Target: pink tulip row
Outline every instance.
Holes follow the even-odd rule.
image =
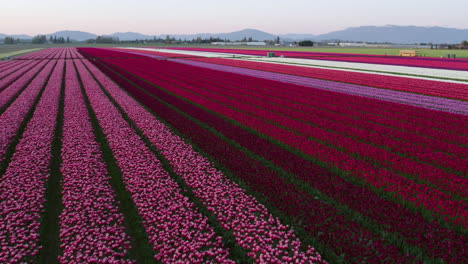
[[[14,72],[17,71],[31,63],[31,61],[24,61],[12,60],[8,65],[0,64],[0,80],[4,78]]]
[[[225,229],[232,230],[238,243],[249,251],[249,255],[260,263],[278,263],[284,261],[298,263],[321,263],[322,261],[319,255],[309,246],[307,252],[301,252],[300,247],[301,243],[288,227],[282,224],[268,212],[266,208],[260,204],[252,197],[248,195],[238,186],[217,170],[203,157],[161,123],[118,87],[96,68],[87,61],[87,66],[129,116],[170,163],[175,172],[183,177],[188,186],[194,190],[195,195],[201,199],[206,207],[215,214]]]
[[[12,67],[13,67],[19,63],[22,63],[22,61],[14,60],[10,60],[6,61],[0,61],[0,70],[8,69]]]
[[[4,90],[0,92],[0,109],[4,107],[27,83],[32,80],[38,72],[42,71],[42,73],[35,77],[39,78],[45,81],[46,77],[50,72],[51,67],[56,63],[52,61],[42,61],[37,63],[34,67],[30,68],[25,72],[20,72],[16,74],[17,78],[15,78],[14,82],[7,86]],[[48,66],[44,68],[45,65],[49,65]]]
[[[4,175],[0,178],[0,263],[17,263],[29,261],[37,255],[39,250],[38,244],[40,219],[44,205],[45,184],[50,174],[49,165],[51,154],[51,144],[53,139],[60,91],[60,85],[62,77],[63,61],[59,61],[52,74],[50,79],[33,115],[26,128],[22,138],[16,147],[15,152]],[[14,110],[20,110],[21,106],[15,106]],[[0,122],[4,120],[2,115]]]
[[[15,82],[16,80],[29,72],[29,71],[40,63],[39,61],[28,61],[27,63],[23,65],[23,67],[17,70],[6,76],[1,80],[0,81],[0,92],[1,92],[9,87],[8,86]]]
[[[130,263],[135,262],[126,258],[130,245],[128,235],[124,232],[123,215],[119,212],[113,192],[99,146],[95,139],[83,96],[72,60],[67,60],[66,67],[66,74],[63,129],[61,158],[62,158],[61,172],[63,177],[62,184],[62,199],[64,208],[60,216],[60,246],[62,253],[58,260],[62,263]]]
[[[75,49],[73,48],[49,48],[26,54],[18,57],[17,59],[26,60],[35,59],[33,60],[48,59],[65,59],[66,57],[66,53],[67,49]]]
[[[77,67],[82,79],[92,107],[101,126],[123,176],[124,181],[143,220],[144,225],[155,254],[155,260],[172,263],[178,262],[197,263],[215,262],[220,263],[234,263],[228,258],[229,252],[222,244],[222,240],[209,225],[206,218],[196,211],[195,206],[182,195],[178,186],[163,168],[159,160],[154,156],[135,132],[106,97],[97,84],[83,66],[81,61],[77,61]]]
[[[11,141],[16,135],[16,133],[26,115],[32,106],[42,87],[54,64],[51,62],[48,67],[42,70],[42,71],[27,87],[5,111],[0,116],[0,162],[3,161],[8,146]],[[4,95],[1,92],[0,95]],[[7,97],[5,94],[5,98]]]

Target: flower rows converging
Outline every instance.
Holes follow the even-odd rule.
[[[50,62],[50,67],[44,68],[44,75],[51,75],[40,100],[35,108],[34,114],[24,130],[22,137],[19,141],[8,165],[0,179],[0,263],[12,263],[29,262],[37,256],[40,248],[38,244],[41,214],[44,214],[45,192],[45,185],[50,175],[49,163],[51,159],[51,152],[59,101],[61,79],[64,63],[62,59],[55,63]],[[9,109],[17,111],[30,106],[26,101],[19,101],[21,97],[16,100],[23,103],[15,107],[13,104]],[[39,83],[31,83],[32,87],[28,87],[28,91],[34,91],[36,87],[41,88],[44,84],[44,80],[38,77]],[[17,131],[19,126],[9,127],[7,123],[3,123],[1,132]],[[1,114],[0,122],[8,121],[8,112]],[[9,135],[1,134],[2,139],[11,139],[15,132],[10,132]],[[29,97],[24,99],[33,102],[35,97]],[[6,147],[9,142],[2,142],[1,146]],[[17,116],[19,123],[24,115]]]
[[[295,66],[218,58],[202,58],[148,50],[111,48],[49,48],[0,63],[0,263],[346,263],[467,263],[467,220],[468,122],[465,85],[461,84]],[[411,59],[389,57],[323,54],[285,52],[283,56],[416,66],[452,69],[464,68],[463,60]],[[255,56],[264,51],[229,50],[229,52]],[[205,51],[198,47],[178,50]],[[210,49],[211,52],[228,52],[223,49]]]
[[[234,231],[234,236],[240,245],[250,251],[249,255],[258,260],[270,263],[280,260],[304,263],[320,261],[320,256],[309,246],[306,253],[301,252],[301,243],[294,235],[288,227],[281,224],[278,219],[269,214],[267,210],[252,197],[244,193],[242,189],[213,167],[208,160],[195,151],[179,137],[170,132],[168,128],[148,112],[142,108],[130,97],[96,68],[92,64],[88,63],[90,69],[107,90],[136,124],[169,162],[177,174],[181,175],[189,187],[193,189],[196,196],[202,200],[209,210],[213,212],[224,228]]]
[[[130,245],[129,238],[123,225],[123,215],[119,212],[114,193],[109,180],[99,145],[95,139],[76,71],[72,60],[67,60],[66,65],[63,118],[62,148],[61,155],[62,163],[60,169],[62,176],[61,184],[63,209],[59,217],[60,225],[60,245],[61,253],[59,259],[61,263],[88,263],[97,262],[105,257],[108,262],[133,263],[127,257]]]
[[[441,217],[450,222],[455,218],[462,217],[454,221],[463,226],[466,222],[464,214],[466,207],[464,200],[466,193],[462,188],[454,192],[457,187],[441,187],[446,184],[433,182],[440,175],[431,172],[432,168],[439,168],[453,174],[447,182],[449,184],[456,182],[467,184],[462,175],[466,172],[464,149],[466,145],[466,135],[463,131],[463,125],[466,121],[466,116],[427,111],[417,107],[390,103],[384,104],[380,101],[331,93],[330,100],[324,104],[327,93],[322,91],[310,91],[300,87],[288,86],[232,74],[227,74],[217,71],[205,71],[197,67],[185,67],[177,63],[169,63],[167,58],[145,60],[133,53],[114,53],[116,58],[126,57],[125,60],[104,59],[101,69],[118,80],[120,75],[147,92],[138,98],[148,106],[157,109],[163,109],[159,102],[146,98],[151,94],[197,119],[204,122],[243,146],[279,163],[265,145],[258,147],[241,131],[231,132],[236,126],[228,128],[224,125],[206,118],[210,113],[246,124],[247,128],[252,127],[261,134],[273,137],[273,142],[279,139],[283,148],[302,150],[321,165],[337,167],[351,174],[353,181],[357,178],[371,185],[376,192],[383,189],[385,194],[398,194],[392,200],[404,207],[417,205],[421,214],[429,213]],[[319,118],[290,127],[292,123],[274,124],[293,114],[299,119],[309,118],[316,113]],[[348,121],[350,125],[362,123],[361,130],[350,130],[325,120],[344,122],[343,116],[349,112],[352,118]],[[415,151],[410,151],[412,143],[416,147],[423,145],[442,159],[437,161],[428,156],[423,157]],[[304,105],[299,108],[307,113],[299,115],[284,107],[288,105],[282,99]],[[315,132],[305,137],[298,133],[302,128],[303,133],[309,133],[312,123],[327,129],[321,133]],[[95,50],[90,55],[94,57],[111,58],[114,51]],[[233,100],[235,85],[243,89],[244,97]],[[448,168],[443,169],[440,164],[458,163],[458,172]],[[420,171],[430,158],[433,166],[426,171]],[[132,87],[126,87],[135,97],[140,91]],[[370,128],[375,129],[375,134],[360,135]],[[399,164],[413,159],[414,164],[408,167]],[[316,92],[317,96],[307,102],[307,94]],[[336,137],[344,133],[348,139],[336,141]],[[268,95],[270,103],[266,104],[256,99],[261,98],[266,100]],[[365,143],[363,150],[356,149],[355,145]],[[267,86],[253,95],[262,83]],[[443,147],[445,153],[445,159],[438,154]],[[399,147],[398,140],[404,144],[408,144],[406,148]],[[169,121],[172,117],[167,117],[168,122],[175,126],[177,121]],[[451,207],[452,203],[458,204],[458,209]],[[249,111],[248,115],[240,116],[244,111]],[[191,125],[190,134],[196,133]],[[281,103],[280,108],[271,102]],[[264,124],[258,123],[262,119],[267,120]],[[383,131],[386,137],[378,137]],[[310,180],[311,174],[303,177]],[[409,229],[399,232],[404,235]],[[346,151],[345,146],[354,147]],[[186,104],[193,101],[193,107]],[[448,139],[455,135],[456,140]],[[442,210],[440,204],[446,204]],[[297,93],[296,98],[290,95]],[[298,108],[291,105],[287,108]],[[395,149],[389,149],[387,145]]]

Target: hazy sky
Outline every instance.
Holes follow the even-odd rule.
[[[153,35],[170,33],[174,34],[211,33],[230,32],[248,28],[254,28],[275,34],[294,33],[302,33],[319,34],[354,26],[371,25],[399,25],[438,26],[468,29],[468,0],[296,0],[233,0],[229,1],[215,0],[197,0],[191,1],[171,0],[14,0],[0,0],[0,34],[27,34],[31,35],[51,33],[61,30],[79,30],[99,34],[107,34],[130,31]]]

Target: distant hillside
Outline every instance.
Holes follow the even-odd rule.
[[[468,29],[461,29],[437,27],[400,26],[389,25],[385,26],[371,26],[353,27],[343,30],[320,35],[315,39],[324,40],[360,41],[369,42],[383,42],[407,44],[416,43],[459,43],[464,40],[468,40]]]
[[[403,44],[424,43],[459,43],[464,40],[468,40],[468,29],[462,29],[435,27],[401,26],[388,25],[386,26],[370,26],[352,27],[347,29],[320,35],[304,34],[286,34],[278,35],[282,41],[321,40],[360,41],[367,42],[383,42]],[[173,34],[147,35],[136,32],[119,32],[108,35],[124,41],[150,39],[155,38],[164,38],[168,35],[172,38],[186,40],[191,40],[199,37],[204,39],[212,37],[215,38],[227,39],[234,41],[251,38],[258,41],[271,40],[276,39],[277,35],[254,29],[245,29],[243,30],[227,33],[210,33],[188,34]],[[90,39],[95,39],[98,35],[80,31],[70,31],[66,30],[45,35],[47,36],[68,37],[72,40],[77,41],[84,41]],[[26,39],[30,39],[33,37],[26,35],[11,35],[15,38]],[[0,34],[1,39],[9,35]]]
[[[274,40],[277,36],[269,33],[254,29],[244,29],[244,30],[227,33],[207,33],[189,34],[185,35],[181,34],[172,35],[174,34],[169,34],[171,38],[191,40],[199,37],[204,39],[212,37],[215,38],[228,39],[234,41],[241,40],[245,38],[247,39],[251,38],[254,40],[262,41],[267,40]],[[156,37],[166,38],[166,35],[160,35]]]
[[[22,34],[18,35],[12,35],[0,34],[0,39],[4,39],[6,37],[11,37],[15,39],[32,39],[32,37],[31,36]]]
[[[118,32],[108,35],[109,36],[113,36],[111,37],[119,38],[119,40],[123,41],[138,40],[154,38],[152,37],[154,36],[146,35],[134,32],[129,32],[121,33],[123,32]]]
[[[126,33],[119,32],[111,34],[108,36],[117,37],[122,41],[136,40],[151,39],[155,37],[164,39],[168,35],[172,38],[186,40],[190,40],[195,39],[199,37],[204,39],[212,37],[213,38],[229,39],[229,40],[233,41],[252,38],[253,40],[257,40],[261,41],[266,40],[273,40],[278,36],[258,30],[252,29],[244,29],[244,30],[227,33],[209,33],[187,34],[172,34],[150,35],[146,35],[134,32],[124,32]]]
[[[284,40],[300,41],[303,40],[314,40],[318,37],[316,35],[310,34],[282,34],[284,35],[280,35],[280,38]]]
[[[46,34],[47,37],[52,36],[63,37],[66,39],[68,36],[71,40],[78,41],[84,41],[90,39],[94,39],[98,36],[96,35],[91,33],[79,31],[71,31],[67,30],[65,31],[59,31],[54,33]]]

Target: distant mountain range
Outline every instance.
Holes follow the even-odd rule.
[[[369,26],[353,27],[343,30],[329,33],[318,36],[319,39],[334,39],[352,41],[377,42],[385,42],[406,44],[415,43],[459,43],[464,40],[468,40],[468,29],[461,29],[437,27],[398,26],[390,25],[385,26]]]
[[[288,34],[276,35],[254,29],[246,29],[239,31],[228,33],[215,33],[183,34],[175,34],[149,35],[133,32],[119,32],[108,35],[125,41],[157,38],[164,38],[168,35],[172,38],[190,40],[194,39],[198,37],[205,38],[213,37],[214,38],[228,39],[233,41],[252,38],[254,40],[275,40],[278,35],[282,41],[293,41],[308,40],[321,41],[328,40],[375,42],[383,43],[383,42],[404,44],[421,43],[459,43],[464,40],[468,40],[468,29],[461,29],[437,27],[401,26],[388,25],[386,26],[369,26],[353,27],[320,35],[304,34]],[[66,30],[48,34],[46,36],[68,37],[72,40],[77,41],[84,41],[88,39],[95,39],[98,35],[80,31],[70,31]],[[11,37],[23,39],[31,39],[33,36],[23,35],[10,35]],[[0,34],[0,39],[9,35]]]

